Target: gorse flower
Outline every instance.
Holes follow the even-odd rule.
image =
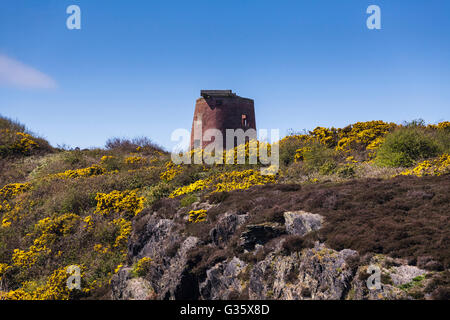
[[[141,164],[145,164],[147,163],[147,159],[139,156],[130,156],[125,159],[125,163],[130,165]]]
[[[118,227],[118,235],[115,240],[114,247],[118,247],[126,249],[127,242],[132,230],[132,227],[131,222],[121,218],[117,219],[114,219],[112,223],[117,227]]]
[[[275,182],[275,176],[271,175],[263,175],[257,170],[250,169],[243,171],[235,171],[218,174],[206,179],[197,180],[197,181],[187,186],[182,187],[175,190],[171,193],[170,197],[173,198],[177,196],[194,192],[209,189],[213,192],[219,192],[237,190],[244,190],[256,185],[262,185]]]
[[[106,171],[103,167],[102,167],[98,165],[93,165],[93,166],[81,169],[72,170],[68,170],[64,172],[53,175],[54,177],[59,178],[66,179],[70,179],[82,177],[88,177],[97,175],[101,175],[107,172]]]
[[[170,161],[166,163],[166,170],[160,174],[160,178],[168,182],[172,180],[183,171],[183,167],[180,165],[176,165],[171,161]]]
[[[26,268],[33,266],[37,261],[41,254],[49,254],[52,250],[48,247],[53,244],[59,237],[63,237],[73,232],[75,226],[79,220],[79,216],[69,213],[53,218],[45,218],[37,222],[34,228],[34,232],[29,235],[37,234],[38,236],[33,242],[27,251],[18,249],[14,250],[12,258],[14,265]]]
[[[134,216],[143,210],[144,206],[144,197],[137,197],[137,191],[131,191],[127,190],[122,192],[115,190],[108,194],[102,193],[97,193],[95,200],[97,201],[97,205],[95,213],[104,215],[104,216],[108,215],[112,213],[118,213],[122,212],[130,214]]]
[[[189,222],[196,223],[206,221],[207,213],[207,211],[203,209],[201,210],[191,210],[189,213]]]
[[[24,192],[25,192],[31,188],[30,184],[26,183],[12,183],[14,184],[9,184],[0,189],[0,200],[7,200],[17,196],[18,195]]]
[[[67,281],[70,276],[69,270],[69,266],[52,271],[54,272],[47,278],[45,283],[41,285],[34,281],[28,281],[23,283],[21,288],[7,292],[0,292],[0,299],[15,300],[68,300],[73,296],[79,294],[87,294],[90,290],[89,288],[79,289],[81,290],[76,289],[70,290],[67,285]],[[81,279],[85,276],[83,271],[80,275]]]
[[[134,276],[141,277],[145,276],[146,274],[149,270],[151,265],[152,259],[148,257],[143,257],[145,258],[140,259],[134,266],[131,272]]]
[[[432,160],[426,160],[417,164],[413,169],[408,169],[400,173],[400,175],[414,175],[420,177],[424,176],[433,175],[439,176],[450,172],[450,154],[444,154]]]

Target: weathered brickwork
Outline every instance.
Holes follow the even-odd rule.
[[[226,148],[226,129],[242,129],[245,131],[249,129],[256,129],[255,113],[254,106],[254,101],[251,99],[240,97],[228,90],[201,90],[202,97],[196,100],[194,115],[191,134],[191,148],[199,146],[198,136],[194,137],[194,127],[200,119],[202,123],[201,128],[201,136],[204,137],[204,133],[209,129],[217,129],[222,132],[223,138],[223,147]],[[203,148],[215,141],[213,138],[207,142],[204,138],[201,144]]]

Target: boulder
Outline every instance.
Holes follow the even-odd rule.
[[[285,224],[286,230],[288,234],[294,235],[298,235],[303,236],[310,232],[320,229],[324,221],[324,217],[318,214],[309,213],[304,211],[294,211],[290,212],[284,212]]]

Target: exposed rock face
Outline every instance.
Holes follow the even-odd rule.
[[[245,250],[253,250],[255,247],[255,245],[263,245],[273,238],[276,238],[286,233],[285,228],[275,223],[262,223],[264,224],[252,225],[248,225],[247,230],[242,233],[241,238],[241,244]]]
[[[309,213],[304,211],[295,211],[293,212],[285,212],[284,214],[286,229],[289,234],[294,235],[298,235],[302,236],[312,231],[320,229],[322,225],[324,219],[321,215]]]
[[[230,299],[230,295],[236,293],[240,293],[246,288],[238,277],[241,272],[247,267],[247,264],[236,257],[233,257],[230,262],[219,263],[215,266],[207,271],[207,278],[200,286],[201,295],[203,299],[212,300],[218,299],[223,300]]]
[[[248,224],[248,215],[229,212],[218,215],[210,230],[201,237],[189,236],[186,230],[187,221],[183,218],[187,213],[179,210],[174,213],[174,219],[164,219],[155,214],[145,216],[139,231],[132,235],[129,245],[129,259],[131,265],[143,257],[152,257],[152,263],[149,271],[145,278],[133,278],[130,274],[131,267],[122,268],[113,278],[111,285],[113,299],[183,299],[187,300],[208,299],[364,299],[406,299],[410,298],[405,290],[399,289],[401,285],[413,286],[419,281],[417,277],[425,274],[425,271],[413,266],[408,266],[406,262],[378,255],[364,264],[352,264],[352,260],[361,261],[357,251],[347,249],[336,251],[317,241],[312,248],[301,248],[288,252],[282,247],[287,235],[303,236],[320,228],[324,222],[323,216],[302,211],[288,212],[283,213],[285,224],[276,222],[255,224]],[[383,276],[380,290],[369,290],[366,282],[369,275],[367,271],[369,265],[374,265],[379,267]],[[211,205],[196,203],[195,208],[205,207],[211,209]],[[236,251],[229,250],[233,243],[241,248]],[[195,249],[197,253],[194,260],[190,255]],[[249,260],[246,256],[255,258]],[[197,266],[201,261],[202,267]],[[215,256],[219,252],[223,253]]]
[[[345,259],[351,256],[356,256],[357,252],[350,250],[343,250],[339,252],[327,248],[322,244],[317,243],[314,248],[308,249],[285,256],[281,255],[277,252],[270,253],[265,259],[257,264],[251,271],[249,286],[249,295],[250,299],[281,299],[285,300],[300,299],[343,299],[348,291],[354,274],[345,261]]]
[[[240,215],[233,213],[227,212],[223,216],[219,218],[217,225],[210,231],[210,236],[215,245],[220,246],[226,244],[230,238],[235,232],[238,226],[242,225],[247,219],[249,215]]]
[[[111,281],[112,295],[113,299],[118,300],[141,300],[150,299],[154,295],[154,291],[150,283],[146,280],[142,278],[132,278],[130,272],[132,268],[122,268],[117,274],[113,276]]]
[[[427,272],[424,270],[422,270],[414,266],[404,265],[397,267],[392,267],[393,271],[390,273],[390,276],[394,285],[401,285],[409,283],[416,277],[424,275]]]
[[[199,295],[197,280],[189,271],[187,260],[187,253],[198,244],[199,240],[194,237],[189,237],[184,240],[175,256],[170,261],[168,264],[168,269],[164,271],[163,275],[159,281],[159,295],[164,299],[179,299],[184,300],[197,299]]]

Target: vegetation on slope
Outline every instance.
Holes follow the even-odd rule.
[[[371,223],[362,212],[367,201],[373,201],[375,210],[380,209],[378,216],[389,231],[399,230],[393,233],[406,248],[402,251],[382,242],[377,248],[369,240],[364,246],[360,237],[340,237],[339,230],[325,230],[324,239],[336,248],[345,245],[364,251],[384,252],[407,257],[430,253],[443,267],[448,268],[448,252],[437,253],[436,246],[446,245],[431,236],[416,235],[417,246],[401,241],[410,238],[405,225],[399,229],[398,223],[413,224],[412,218],[417,217],[417,231],[420,225],[426,225],[430,233],[443,227],[426,221],[424,216],[407,209],[397,196],[402,194],[415,199],[417,210],[427,209],[438,219],[446,219],[441,209],[445,200],[441,190],[448,185],[450,122],[426,126],[420,122],[413,125],[399,125],[377,121],[358,123],[342,129],[317,128],[306,134],[288,136],[279,142],[281,166],[276,176],[263,176],[259,170],[262,164],[222,165],[176,165],[170,161],[170,155],[145,138],[131,140],[116,138],[108,141],[105,149],[74,150],[54,149],[44,140],[31,135],[21,124],[0,117],[0,297],[6,299],[73,299],[102,297],[108,291],[110,278],[126,261],[127,245],[133,226],[142,211],[167,205],[168,215],[173,208],[168,202],[185,207],[190,217],[188,232],[194,232],[209,224],[214,212],[192,212],[190,205],[201,198],[217,202],[248,203],[242,210],[251,210],[250,203],[233,198],[241,195],[249,200],[256,195],[246,194],[241,190],[258,190],[265,199],[263,185],[277,184],[289,187],[292,183],[304,185],[297,205],[308,209],[314,194],[318,193],[324,196],[309,209],[330,212],[326,219],[348,220],[361,219],[360,226]],[[433,194],[432,199],[425,201],[413,197],[402,182],[389,200],[386,194],[390,182],[383,183],[378,180],[362,181],[355,185],[353,179],[376,178],[391,178],[396,175],[443,176],[429,180],[416,178],[400,177],[393,181],[413,181],[424,195]],[[82,290],[68,291],[65,282],[69,275],[65,270],[72,265],[79,266],[82,272]],[[272,212],[273,205],[261,205],[255,219],[266,220],[280,213]],[[384,192],[373,192],[373,198],[367,199],[356,188],[374,188],[381,187]],[[396,162],[388,159],[407,159],[408,162]],[[431,191],[426,189],[425,182],[433,184]],[[380,201],[386,206],[378,208],[374,205]],[[428,241],[434,241],[435,246],[427,246]],[[334,200],[333,191],[339,195]],[[331,215],[337,210],[340,215]]]

